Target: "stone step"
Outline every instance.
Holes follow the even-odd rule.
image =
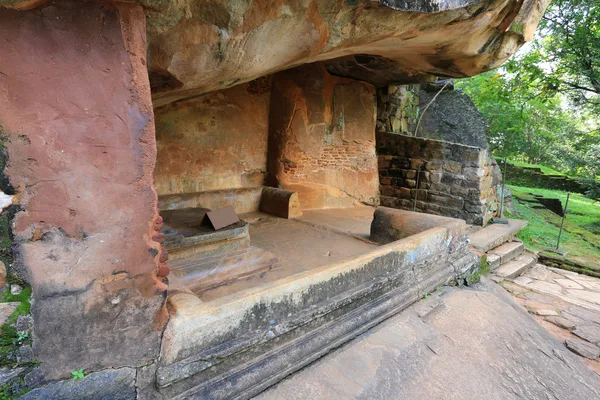
[[[528,254],[523,254],[515,259],[505,264],[500,266],[494,273],[496,275],[503,278],[513,279],[519,276],[526,270],[536,264],[537,261],[534,255]]]
[[[245,221],[241,221],[231,226],[215,231],[203,231],[195,229],[173,229],[169,232],[169,228],[162,230],[166,235],[164,246],[168,250],[170,262],[191,258],[193,258],[197,255],[204,258],[223,255],[232,252],[246,249],[250,247],[250,241],[248,225]]]
[[[488,259],[493,254],[499,257],[499,266],[507,263],[522,254],[525,248],[523,243],[515,241],[505,243],[493,249],[488,252]]]
[[[470,246],[476,250],[486,253],[490,250],[499,246],[513,239],[515,234],[517,233],[527,225],[527,221],[521,220],[514,220],[510,219],[508,224],[492,224],[474,233],[469,235],[470,242]]]
[[[488,253],[487,256],[487,261],[490,268],[490,271],[493,271],[500,267],[501,261],[501,259],[499,255],[492,253]]]
[[[273,253],[254,246],[249,246],[248,248],[228,253],[206,258],[200,256],[170,263],[172,273],[187,287],[197,294],[201,293],[205,291],[237,280],[246,278],[281,266],[277,258]]]

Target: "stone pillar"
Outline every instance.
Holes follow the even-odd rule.
[[[161,225],[153,182],[156,149],[153,114],[146,66],[145,19],[142,7],[130,4],[111,5],[98,3],[61,2],[30,11],[2,10],[0,17],[0,128],[9,158],[5,172],[16,192],[20,208],[13,221],[15,268],[33,287],[34,351],[47,380],[69,377],[72,370],[83,368],[87,371],[146,364],[157,358],[164,319],[165,277],[167,270],[157,231]]]
[[[302,209],[348,207],[362,203],[379,204],[377,164],[375,146],[375,121],[376,117],[375,90],[371,84],[350,79],[331,76],[321,64],[309,64],[276,74],[273,78],[269,124],[269,184],[297,192]]]

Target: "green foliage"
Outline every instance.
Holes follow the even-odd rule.
[[[600,0],[591,1],[577,0],[554,0],[543,18],[541,26],[534,41],[501,68],[473,78],[458,81],[456,85],[468,94],[491,124],[488,137],[492,150],[496,155],[533,164],[541,164],[566,174],[597,180],[600,176],[600,76]]]
[[[78,369],[80,370],[75,370],[71,372],[72,376],[72,378],[74,381],[78,379],[82,379],[85,377],[84,370],[85,369]]]

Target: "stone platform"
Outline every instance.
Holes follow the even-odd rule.
[[[527,314],[526,310],[516,304],[504,290],[492,282],[484,279],[472,289],[445,288],[367,332],[341,348],[257,396],[255,400],[354,399],[418,400],[443,399],[480,400],[541,399],[586,400],[600,398],[600,378],[579,359],[551,336]]]
[[[183,290],[168,296],[170,319],[163,337],[161,360],[156,373],[157,397],[167,399],[199,398],[216,399],[249,398],[405,308],[439,286],[452,281],[464,282],[467,274],[474,274],[479,266],[478,258],[467,250],[466,222],[456,219],[383,208],[375,210],[373,224],[368,223],[374,210],[366,208],[360,211],[333,211],[327,216],[328,209],[320,213],[307,213],[303,220],[280,219],[260,213],[240,216],[248,223],[252,244],[276,255],[282,267],[197,294]],[[370,235],[377,243],[365,239],[364,229],[370,225]],[[421,222],[417,225],[410,222],[417,219]]]

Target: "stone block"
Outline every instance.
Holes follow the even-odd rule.
[[[389,168],[391,164],[391,160],[395,157],[387,155],[386,155],[379,155],[378,158],[378,168],[381,169],[387,169]]]
[[[450,194],[450,193],[452,186],[441,183],[432,183],[430,186],[430,191],[440,193]]]
[[[35,359],[34,353],[32,347],[28,345],[24,346],[21,346],[18,351],[17,356],[17,362],[20,363],[26,363],[33,362]]]
[[[405,177],[408,179],[416,179],[417,173],[415,170],[406,170],[405,173]]]
[[[45,383],[45,379],[41,370],[38,366],[24,376],[24,381],[25,385],[29,388],[32,389],[41,385]]]
[[[438,171],[442,169],[443,165],[444,164],[442,160],[436,159],[438,160],[431,160],[426,162],[425,168],[426,170],[431,172],[434,171]]]
[[[52,400],[50,399],[63,400],[98,399],[125,400],[132,400],[136,399],[135,379],[136,375],[135,369],[131,368],[121,368],[119,369],[109,369],[92,373],[81,379],[75,380],[70,379],[56,382],[32,390],[20,398],[23,400]]]
[[[485,205],[480,202],[476,202],[466,201],[464,203],[464,208],[467,212],[472,213],[480,214],[484,212],[486,207],[485,206]]]
[[[441,183],[446,185],[457,186],[461,186],[462,182],[462,178],[460,176],[450,173],[444,172],[441,178]]]
[[[431,185],[431,183],[427,182],[419,181],[418,188],[423,189],[429,189]]]
[[[443,163],[443,170],[446,171],[450,172],[454,174],[461,174],[463,166],[460,162],[452,161],[445,160]]]
[[[380,177],[380,185],[391,185],[391,181],[392,182],[390,177]]]
[[[421,159],[411,158],[410,161],[410,168],[415,170],[420,169],[422,169],[425,165],[425,160]]]
[[[417,200],[426,201],[428,197],[428,193],[427,190],[419,189],[413,189],[411,190],[410,191],[410,196],[413,200],[416,197]]]
[[[600,345],[600,325],[583,325],[581,326],[577,326],[573,333],[581,338],[597,345]]]
[[[408,158],[402,157],[396,157],[391,160],[390,168],[401,169],[406,169],[410,168],[410,161]]]
[[[439,171],[437,172],[433,172],[429,173],[428,171],[429,177],[429,181],[432,183],[441,183],[442,178],[443,176],[443,172]]]
[[[419,174],[419,181],[422,182],[431,182],[431,179],[432,173],[427,171],[420,171]],[[440,178],[441,180],[441,177]]]
[[[17,302],[9,302],[7,303],[0,303],[0,324],[4,324],[8,318],[9,318],[19,305],[21,303]]]
[[[395,168],[390,168],[388,171],[388,176],[395,178],[404,178],[404,170]]]
[[[414,198],[413,194],[413,190],[409,189],[410,188],[400,187],[402,188],[398,188],[396,192],[396,196],[403,199],[412,199]]]
[[[470,189],[465,188],[461,186],[451,186],[450,193],[451,194],[457,196],[463,197],[468,197],[469,191]]]
[[[596,345],[583,340],[577,339],[570,339],[565,342],[566,347],[574,353],[586,358],[593,360],[597,360],[600,355],[600,348]]]
[[[408,187],[412,188],[416,187],[416,181],[411,179],[406,179],[405,181],[405,185]]]
[[[466,179],[470,179],[477,180],[485,176],[485,169],[477,167],[464,167],[462,173],[465,177]]]
[[[405,180],[404,178],[396,177],[391,179],[392,185],[392,186],[401,187],[405,186]]]
[[[381,196],[388,196],[395,197],[395,188],[392,186],[382,185],[381,187],[380,185],[380,190]]]

